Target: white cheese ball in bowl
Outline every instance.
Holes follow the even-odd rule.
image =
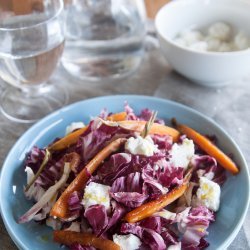
[[[193,82],[207,86],[216,87],[225,85],[234,82],[250,73],[250,51],[247,37],[250,37],[250,16],[249,12],[250,6],[250,1],[240,0],[178,0],[165,5],[158,13],[155,20],[155,24],[159,40],[162,53],[175,70]],[[186,30],[191,27],[195,27],[195,30],[203,33],[203,28],[209,28],[207,39],[195,39],[198,41],[191,48],[187,47],[186,39],[179,39],[177,43],[175,40],[182,31]],[[195,34],[195,38],[204,36],[202,33],[199,37]]]
[[[224,40],[225,41],[229,39],[232,31],[230,25],[227,24],[223,22],[217,22],[210,26],[208,32],[210,36],[211,37],[216,38],[220,40]]]
[[[242,32],[241,32],[237,34],[234,39],[234,43],[236,47],[236,49],[243,50],[249,48],[250,44],[249,42],[249,38]]]

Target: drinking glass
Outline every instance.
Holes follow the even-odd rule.
[[[143,43],[145,36],[145,9],[143,0],[73,0],[68,2],[65,8],[66,12],[66,36],[65,49],[62,58],[62,63],[65,69],[70,73],[80,78],[90,80],[101,80],[119,78],[125,77],[135,71],[141,63],[143,55]]]
[[[63,4],[62,0],[14,0],[10,1],[0,1],[0,76],[3,80],[11,85],[1,94],[0,107],[3,114],[14,121],[27,123],[36,121],[47,114],[65,104],[67,100],[67,94],[64,88],[59,84],[48,81],[56,67],[62,53],[64,47],[63,16]]]

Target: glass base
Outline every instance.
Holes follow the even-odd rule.
[[[68,101],[68,95],[66,90],[60,85],[53,84],[51,85],[45,85],[47,84],[34,88],[21,89],[10,87],[5,90],[2,94],[0,100],[0,108],[2,113],[9,119],[16,122],[25,123],[33,123],[37,121],[45,116],[50,113],[65,105]]]

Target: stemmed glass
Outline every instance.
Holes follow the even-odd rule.
[[[11,85],[1,94],[0,105],[2,113],[10,119],[19,122],[29,123],[37,120],[54,110],[64,105],[67,101],[67,93],[62,85],[57,83],[48,81],[56,67],[62,53],[64,46],[63,17],[63,0],[13,0],[11,1],[5,1],[5,6],[0,4],[0,76],[3,80]]]

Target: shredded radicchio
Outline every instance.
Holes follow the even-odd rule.
[[[222,185],[226,180],[226,173],[225,169],[220,166],[214,158],[208,155],[196,155],[192,160],[192,164],[195,168],[196,171],[194,173],[192,179],[194,182],[198,182],[199,181],[199,177],[203,176],[208,178],[212,180],[220,185]]]
[[[70,213],[70,217],[72,218],[76,218],[79,217],[82,207],[81,200],[82,200],[82,196],[79,192],[75,191],[70,195],[68,202],[69,209]]]
[[[86,217],[94,232],[97,236],[103,236],[106,231],[112,229],[121,219],[125,214],[126,213],[126,209],[118,203],[114,201],[112,201],[112,209],[111,213],[108,214],[108,213],[103,205],[94,205],[90,206],[86,211],[85,209],[84,217]]]
[[[209,224],[215,220],[214,214],[210,210],[203,206],[198,206],[200,207],[192,208],[187,208],[182,212],[179,215],[178,226],[179,230],[183,233],[182,242],[182,247],[185,249],[201,249],[202,246],[207,244],[203,238],[204,237],[208,234],[207,229],[209,226]]]

